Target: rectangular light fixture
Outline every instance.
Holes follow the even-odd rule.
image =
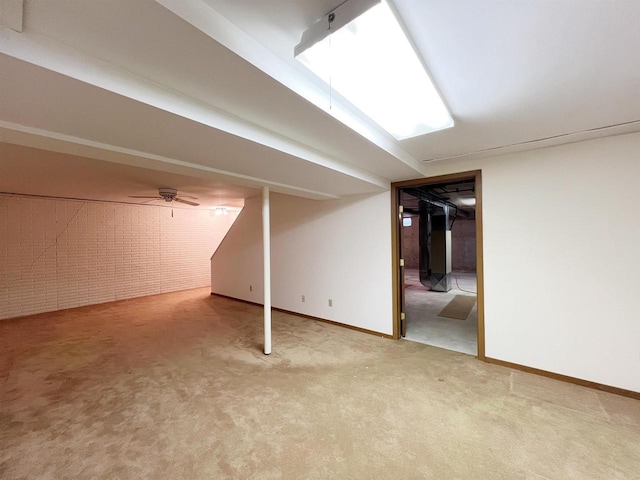
[[[400,140],[451,127],[455,124],[393,11],[386,0],[348,0],[304,32],[300,44],[295,47],[294,53],[297,59],[326,83],[394,137]]]

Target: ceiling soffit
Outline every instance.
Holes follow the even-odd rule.
[[[100,88],[87,98],[98,97],[106,92],[114,92],[122,97],[157,109],[155,116],[169,114],[193,122],[193,127],[213,127],[218,137],[224,132],[229,135],[230,145],[237,144],[242,139],[252,139],[245,145],[254,151],[252,157],[258,163],[265,157],[275,158],[273,152],[280,152],[280,158],[298,159],[297,163],[284,171],[299,170],[298,179],[290,178],[293,183],[288,184],[249,174],[216,168],[215,163],[207,168],[238,180],[278,187],[307,196],[318,197],[323,195],[322,189],[315,191],[302,185],[318,177],[318,169],[335,172],[334,179],[325,184],[330,187],[341,184],[340,177],[354,179],[353,187],[357,184],[369,184],[368,191],[378,191],[388,188],[389,181],[368,171],[341,161],[296,142],[209,106],[125,72],[112,65],[61,47],[36,36],[28,37],[2,29],[0,33],[0,47],[7,56],[2,55],[4,86],[14,80],[17,85],[15,94],[11,95],[5,90],[6,95],[1,99],[3,105],[0,121],[4,130],[28,133],[32,130],[35,136],[54,138],[61,136],[66,143],[96,143],[99,148],[113,151],[124,150],[125,154],[154,158],[154,154],[147,155],[144,149],[131,151],[117,143],[102,142],[96,138],[87,138],[83,135],[74,135],[74,131],[65,131],[66,125],[56,125],[64,115],[49,117],[42,125],[29,125],[38,114],[15,123],[10,116],[11,111],[21,114],[30,109],[25,104],[34,99],[24,94],[24,86],[29,86],[48,74],[28,72],[29,82],[13,78],[21,73],[16,58],[29,64],[42,66],[47,71],[60,73],[66,78],[79,80],[83,83],[74,87],[71,80],[54,96],[50,83],[45,82],[40,91],[47,94],[38,107],[42,110],[50,109],[54,103],[65,98],[69,108],[85,84]],[[325,192],[328,198],[335,198],[336,192],[330,188]],[[158,122],[157,118],[145,117],[146,122]],[[97,120],[102,112],[96,110],[93,120]],[[353,193],[349,187],[338,195]],[[256,148],[267,148],[263,155]],[[202,139],[208,136],[206,131],[201,131]],[[58,108],[59,112],[67,112],[68,108]],[[356,193],[362,193],[362,187],[356,187]],[[92,118],[91,112],[85,112],[85,117]],[[271,172],[283,171],[274,166]],[[7,106],[16,103],[13,109]],[[138,129],[143,129],[144,120]]]
[[[295,96],[277,82],[279,95],[286,91],[287,99],[297,99],[292,109],[290,100],[279,109],[295,116],[300,121],[290,118],[287,123],[290,135],[280,133],[270,128],[270,115],[238,116],[177,88],[160,84],[155,79],[165,79],[163,74],[153,75],[154,80],[149,79],[151,71],[133,73],[131,64],[120,62],[113,64],[114,58],[104,59],[105,51],[100,51],[98,57],[94,47],[99,44],[102,32],[92,39],[93,44],[76,32],[106,30],[110,38],[119,37],[112,32],[112,23],[107,16],[100,25],[94,25],[85,18],[93,9],[105,9],[112,3],[93,5],[91,9],[83,3],[63,2],[58,6],[72,11],[57,12],[55,5],[34,3],[27,4],[27,27],[22,35],[4,30],[0,31],[0,51],[7,55],[155,107],[264,146],[312,164],[327,168],[371,185],[373,190],[388,188],[389,181],[414,177],[420,174],[420,163],[410,158],[411,165],[400,161],[368,140],[343,127],[336,130],[336,121],[322,121],[327,115]],[[158,17],[172,28],[177,24],[188,25],[187,30],[195,31],[192,27],[153,1],[133,3],[123,2],[120,8],[111,6],[112,10],[150,9],[146,23],[154,23],[148,19]],[[232,65],[225,63],[225,69],[237,70],[240,64],[250,65],[232,53]],[[299,130],[290,126],[307,122],[307,132],[316,129],[316,134],[298,134]],[[158,25],[146,28],[134,26],[152,37],[161,34],[157,32]],[[77,22],[78,28],[63,28],[62,22]],[[200,40],[210,46],[219,43],[205,40],[205,36],[198,32]],[[268,86],[262,96],[269,98],[274,89]],[[83,8],[82,14],[70,20],[76,10]],[[254,69],[253,75],[266,77],[262,71]],[[116,25],[115,30],[128,30],[124,25]],[[164,62],[162,68],[167,69],[170,62]],[[164,17],[157,12],[165,12]],[[51,134],[60,133],[52,130]]]
[[[485,1],[391,0],[403,21],[455,120],[455,127],[398,142],[398,146],[428,169],[428,162],[478,158],[619,134],[640,131],[640,50],[628,46],[640,44],[640,30],[636,27],[640,14],[640,3],[635,0],[622,0],[615,2],[542,2],[530,0],[509,3]],[[206,3],[274,53],[283,64],[294,65],[291,52],[305,29],[339,4],[340,0],[281,0],[258,4],[250,0],[188,0],[191,4]],[[178,0],[158,0],[165,4],[175,4]]]

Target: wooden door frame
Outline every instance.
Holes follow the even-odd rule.
[[[478,318],[477,341],[477,356],[479,360],[485,361],[484,291],[483,244],[482,182],[481,170],[470,171],[434,177],[430,177],[391,183],[392,223],[392,271],[393,293],[393,339],[399,339],[400,335],[400,270],[400,261],[401,255],[399,237],[401,233],[402,224],[399,213],[399,190],[407,187],[424,186],[441,183],[468,180],[474,180],[476,204],[475,209],[476,239],[477,303]]]

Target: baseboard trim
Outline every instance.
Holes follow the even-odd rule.
[[[273,310],[281,312],[312,320],[320,321],[326,323],[346,328],[360,332],[372,335],[389,339],[395,339],[392,335],[382,333],[371,330],[334,321],[327,319],[312,316],[279,308],[274,307]]]
[[[166,295],[193,290],[199,290],[211,286],[209,285],[203,285],[198,287],[192,287],[184,289],[165,292],[160,292],[121,299],[109,300],[107,301],[76,306],[25,314],[14,317],[10,317],[0,318],[0,322],[17,320],[21,320],[27,318],[34,318],[40,316],[45,316],[59,313],[63,313],[74,310],[82,309],[86,309],[94,307],[140,300],[157,296]],[[41,197],[37,195],[31,195],[34,197]],[[110,203],[122,203],[114,201]],[[24,195],[22,194],[10,194],[13,195]],[[50,197],[42,197],[46,199]],[[90,200],[82,200],[85,201],[92,201]]]
[[[485,362],[517,370],[542,376],[586,387],[635,399],[640,400],[640,392],[637,392],[594,382],[551,372],[535,368],[487,357],[485,357]]]
[[[226,295],[211,292],[211,296],[215,296],[232,300],[251,305],[256,306],[263,307],[263,304],[251,301],[238,298]]]
[[[497,365],[562,381],[579,385],[601,391],[635,399],[640,400],[640,392],[637,392],[594,382],[556,373],[488,357],[484,357],[484,362]],[[300,313],[274,307],[274,311],[290,314],[299,317],[331,324],[368,334],[390,339],[394,339],[393,335],[384,334],[370,330]],[[211,292],[211,295],[217,296],[256,306],[263,307],[263,304]]]
[[[338,322],[331,320],[313,316],[275,307],[271,310],[296,316],[303,318],[322,322],[346,328],[360,332],[376,336],[391,339],[395,338],[391,335],[382,333]],[[263,304],[255,302],[224,295],[211,292],[211,296],[215,296],[225,298],[255,306],[263,307]]]

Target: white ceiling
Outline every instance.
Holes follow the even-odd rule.
[[[456,122],[455,128],[401,141],[402,148],[420,161],[437,160],[504,146],[631,122],[640,122],[640,4],[635,0],[602,1],[598,0],[519,1],[488,0],[392,0]],[[342,0],[278,0],[271,2],[257,2],[250,0],[203,0],[293,66],[293,48],[306,28],[339,4]]]
[[[295,188],[284,189],[285,193],[298,193],[312,195],[315,191],[330,196],[371,191],[370,185],[321,165],[299,161],[296,157],[209,127],[191,119],[165,111],[105,90],[92,87],[84,83],[7,56],[0,55],[0,71],[10,72],[3,78],[2,117],[8,128],[15,125],[26,125],[39,131],[52,132],[91,142],[109,145],[159,158],[176,159],[194,166],[201,166],[267,181],[278,191],[280,185],[294,185]]]
[[[82,199],[134,203],[142,203],[146,200],[132,199],[130,195],[158,196],[158,187],[168,187],[177,189],[180,196],[191,196],[197,199],[186,198],[200,204],[202,208],[226,207],[231,208],[242,208],[244,204],[242,199],[261,194],[257,189],[234,186],[208,179],[204,179],[151,169],[136,167],[17,145],[0,143],[0,192]],[[158,205],[166,205],[163,200],[147,202]],[[175,208],[190,208],[192,207],[173,203]]]
[[[457,122],[454,128],[398,142],[338,98],[329,110],[328,92],[294,61],[292,52],[303,30],[343,0],[113,0],[93,3],[82,0],[25,1],[23,33],[0,27],[0,141],[84,158],[89,166],[108,161],[120,164],[120,175],[136,176],[140,167],[174,175],[182,184],[211,189],[211,198],[222,185],[237,185],[226,192],[240,200],[264,184],[284,193],[319,199],[386,190],[388,182],[423,176],[430,161],[527,148],[640,129],[640,2],[634,0],[493,1],[489,0],[397,0],[393,2]],[[78,166],[78,161],[64,162],[62,156],[41,157],[57,163],[57,176],[53,171],[48,188],[67,192],[65,181]],[[0,167],[6,166],[14,150],[1,148]],[[17,187],[5,178],[3,190]],[[114,180],[113,195],[123,195]],[[156,182],[171,181],[161,175]]]

